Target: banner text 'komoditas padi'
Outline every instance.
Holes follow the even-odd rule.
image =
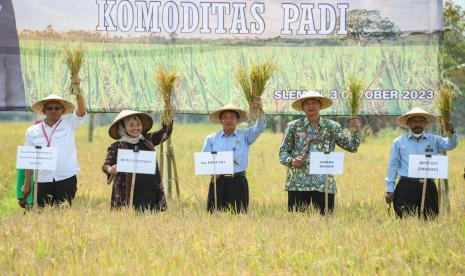
[[[26,106],[50,93],[61,94],[68,98],[69,74],[62,60],[63,46],[74,47],[80,45],[86,49],[86,64],[81,71],[82,87],[91,111],[118,111],[122,109],[132,109],[144,111],[160,111],[162,107],[153,73],[160,67],[177,72],[181,78],[177,83],[174,101],[178,113],[207,113],[229,102],[245,107],[240,86],[235,78],[238,66],[272,61],[278,66],[262,98],[266,112],[277,114],[293,113],[289,103],[307,90],[319,90],[334,100],[333,108],[325,110],[325,114],[346,115],[348,111],[344,102],[348,77],[355,76],[367,84],[362,114],[398,115],[404,112],[413,105],[428,108],[434,98],[440,75],[439,45],[442,28],[443,1],[388,0],[384,1],[350,0],[302,1],[224,1],[192,0],[154,1],[132,0],[33,1],[21,0],[16,1],[0,0],[1,5],[10,7],[0,10],[0,24],[9,26],[10,36],[0,32],[0,41],[10,41],[20,54],[17,66],[6,66],[0,61],[0,77],[15,75],[15,81],[25,85],[0,86],[0,95],[22,95]],[[1,45],[0,59],[9,58],[5,46]],[[8,108],[12,103],[0,100],[1,108]],[[19,35],[13,36],[15,28]]]

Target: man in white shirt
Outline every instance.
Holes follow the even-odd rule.
[[[77,182],[76,175],[80,170],[77,160],[77,154],[75,142],[75,132],[84,121],[86,113],[85,101],[83,95],[77,95],[77,108],[75,109],[74,104],[55,95],[50,95],[45,98],[32,105],[32,109],[38,114],[45,115],[45,119],[40,123],[28,128],[26,132],[26,146],[30,146],[53,147],[57,148],[58,156],[56,171],[49,171],[39,170],[38,175],[38,185],[37,200],[38,206],[43,207],[47,204],[54,205],[67,201],[71,206],[71,201],[74,199],[77,188]],[[26,170],[25,182],[22,189],[25,196],[29,194],[31,190],[30,176],[33,170]]]

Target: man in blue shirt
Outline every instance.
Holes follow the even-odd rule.
[[[235,213],[242,212],[247,212],[249,201],[249,189],[246,177],[246,171],[248,163],[248,158],[249,148],[256,140],[266,127],[267,123],[267,118],[263,111],[261,102],[250,104],[254,108],[258,108],[262,113],[257,122],[251,127],[242,130],[236,129],[236,125],[247,120],[247,112],[234,106],[235,105],[229,104],[214,112],[209,116],[211,121],[222,125],[223,130],[208,135],[204,143],[203,152],[222,151],[233,151],[234,161],[234,174],[230,175],[217,175],[217,210],[230,210]],[[211,212],[215,211],[214,190],[213,176],[210,182],[207,204],[207,210]]]
[[[437,121],[437,118],[433,115],[420,108],[415,108],[397,119],[397,125],[409,129],[408,133],[395,139],[391,148],[390,159],[388,163],[387,176],[385,181],[387,186],[386,201],[389,205],[393,201],[396,214],[400,219],[407,215],[417,214],[420,218],[420,208],[422,193],[422,187],[423,179],[408,178],[408,165],[409,155],[425,155],[428,148],[430,155],[436,155],[455,148],[458,143],[458,137],[452,124],[447,124],[446,129],[450,136],[446,138],[436,135],[425,133],[425,129]],[[438,193],[433,179],[428,179],[426,190],[424,216],[433,218],[439,213],[438,202]],[[400,179],[396,187],[395,183],[398,175],[400,175]]]

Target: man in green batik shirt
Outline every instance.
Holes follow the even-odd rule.
[[[352,118],[350,122],[351,127],[355,129],[352,133],[351,137],[344,135],[340,124],[334,121],[320,117],[320,110],[326,109],[332,105],[332,101],[328,98],[315,91],[309,91],[296,100],[292,104],[292,108],[298,111],[304,112],[306,116],[302,118],[288,123],[285,132],[284,138],[279,153],[280,161],[283,165],[288,166],[288,170],[285,185],[285,189],[288,193],[288,208],[289,212],[298,211],[305,211],[310,204],[319,210],[320,214],[324,215],[325,200],[325,175],[310,175],[309,166],[311,161],[309,157],[309,152],[322,152],[326,151],[333,152],[336,145],[350,152],[356,152],[360,143],[360,137],[358,133],[358,128],[361,122],[356,118]],[[336,184],[333,176],[329,175],[328,185],[329,183],[328,208],[331,213],[334,209],[334,196],[336,192]]]

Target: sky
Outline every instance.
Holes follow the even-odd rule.
[[[462,6],[460,7],[465,8],[465,0],[455,0],[454,3],[457,3],[455,4]]]
[[[265,12],[266,32],[262,37],[271,37],[279,35],[282,28],[282,11],[280,4],[286,2],[303,3],[301,2],[318,3],[350,3],[350,9],[356,8],[377,9],[381,11],[382,16],[388,17],[398,25],[402,31],[432,31],[441,28],[442,17],[438,17],[441,11],[437,7],[438,3],[442,3],[441,0],[347,0],[324,0],[318,1],[300,0],[270,0],[264,1],[266,4],[267,11]],[[61,0],[57,1],[47,0],[13,0],[15,9],[18,30],[28,29],[35,30],[41,30],[50,24],[57,30],[62,31],[66,31],[74,29],[95,30],[98,23],[98,16],[96,0]],[[246,2],[251,3],[259,0],[235,0],[235,2]],[[197,4],[200,0],[188,0]],[[465,0],[460,0],[461,4],[465,4]],[[214,16],[211,20],[216,23]],[[295,25],[294,29],[298,28],[298,24]],[[173,0],[178,3],[181,0]],[[317,14],[316,18],[320,18]]]

